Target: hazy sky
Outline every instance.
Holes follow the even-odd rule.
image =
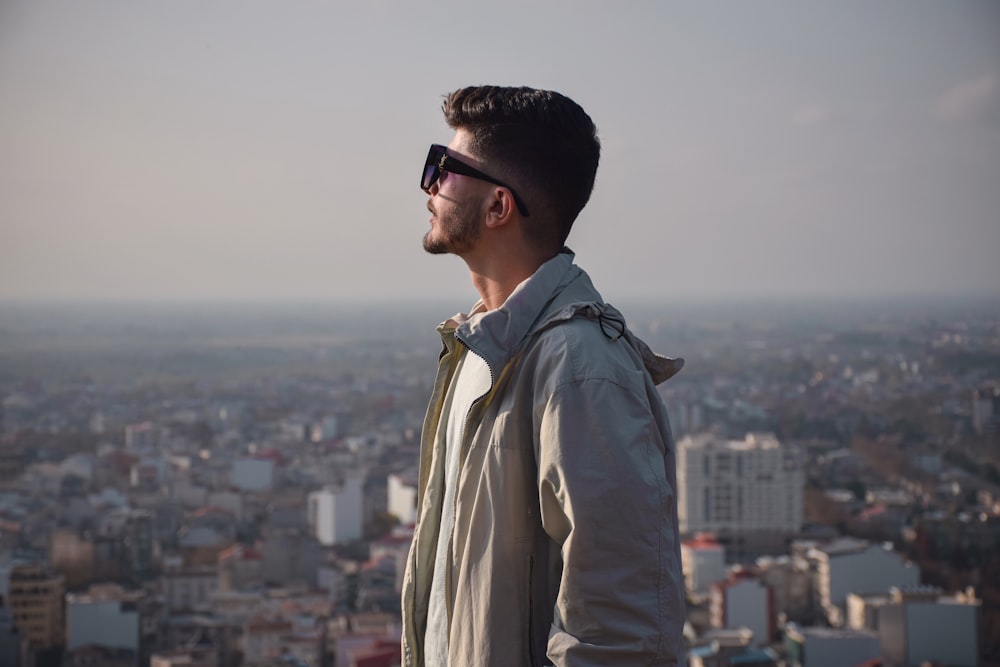
[[[309,299],[458,297],[471,304],[474,294],[460,259],[425,255],[420,245],[429,220],[418,179],[429,142],[447,143],[451,134],[439,115],[442,94],[464,85],[486,83],[553,88],[577,100],[597,122],[604,149],[594,194],[569,242],[607,299],[660,298],[1000,293],[1000,2],[686,2],[366,2],[270,1],[0,0],[0,299]]]

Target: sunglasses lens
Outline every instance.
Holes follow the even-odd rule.
[[[425,165],[421,183],[421,188],[425,191],[429,191],[433,184],[438,180],[440,172],[436,163],[429,163]]]
[[[426,160],[421,182],[421,187],[425,192],[429,192],[434,183],[438,181],[440,177],[440,170],[439,166],[441,159],[444,154],[442,148],[436,145],[432,145]]]

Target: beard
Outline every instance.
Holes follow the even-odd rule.
[[[453,254],[460,255],[471,250],[481,234],[481,228],[477,217],[478,206],[476,202],[467,201],[461,202],[448,202],[447,210],[439,212],[432,210],[436,217],[436,222],[423,238],[423,249],[430,254]]]

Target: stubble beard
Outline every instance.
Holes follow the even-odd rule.
[[[426,252],[437,255],[442,254],[453,254],[460,255],[471,250],[481,233],[481,229],[477,222],[476,212],[478,207],[472,202],[455,203],[449,205],[448,210],[440,213],[433,211],[437,218],[436,223],[425,235],[423,239],[423,247]]]

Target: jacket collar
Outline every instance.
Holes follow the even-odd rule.
[[[565,247],[560,253],[540,266],[531,276],[519,284],[500,307],[492,311],[486,311],[482,300],[477,301],[470,311],[470,315],[459,314],[438,326],[438,331],[444,334],[453,329],[455,337],[477,354],[484,358],[495,374],[507,364],[513,352],[529,332],[532,326],[539,318],[552,298],[584,272],[573,263],[574,253]],[[594,290],[593,297],[598,301],[600,297]]]
[[[567,247],[540,266],[534,274],[519,284],[503,304],[497,310],[485,311],[482,299],[475,304],[468,315],[459,314],[439,326],[438,330],[443,336],[453,330],[456,338],[485,360],[495,379],[526,337],[557,322],[581,316],[597,320],[610,337],[623,336],[641,355],[648,370],[657,384],[674,375],[683,365],[683,359],[672,359],[653,353],[645,344],[626,329],[624,317],[614,308],[606,304],[586,273],[574,263],[575,254]]]

